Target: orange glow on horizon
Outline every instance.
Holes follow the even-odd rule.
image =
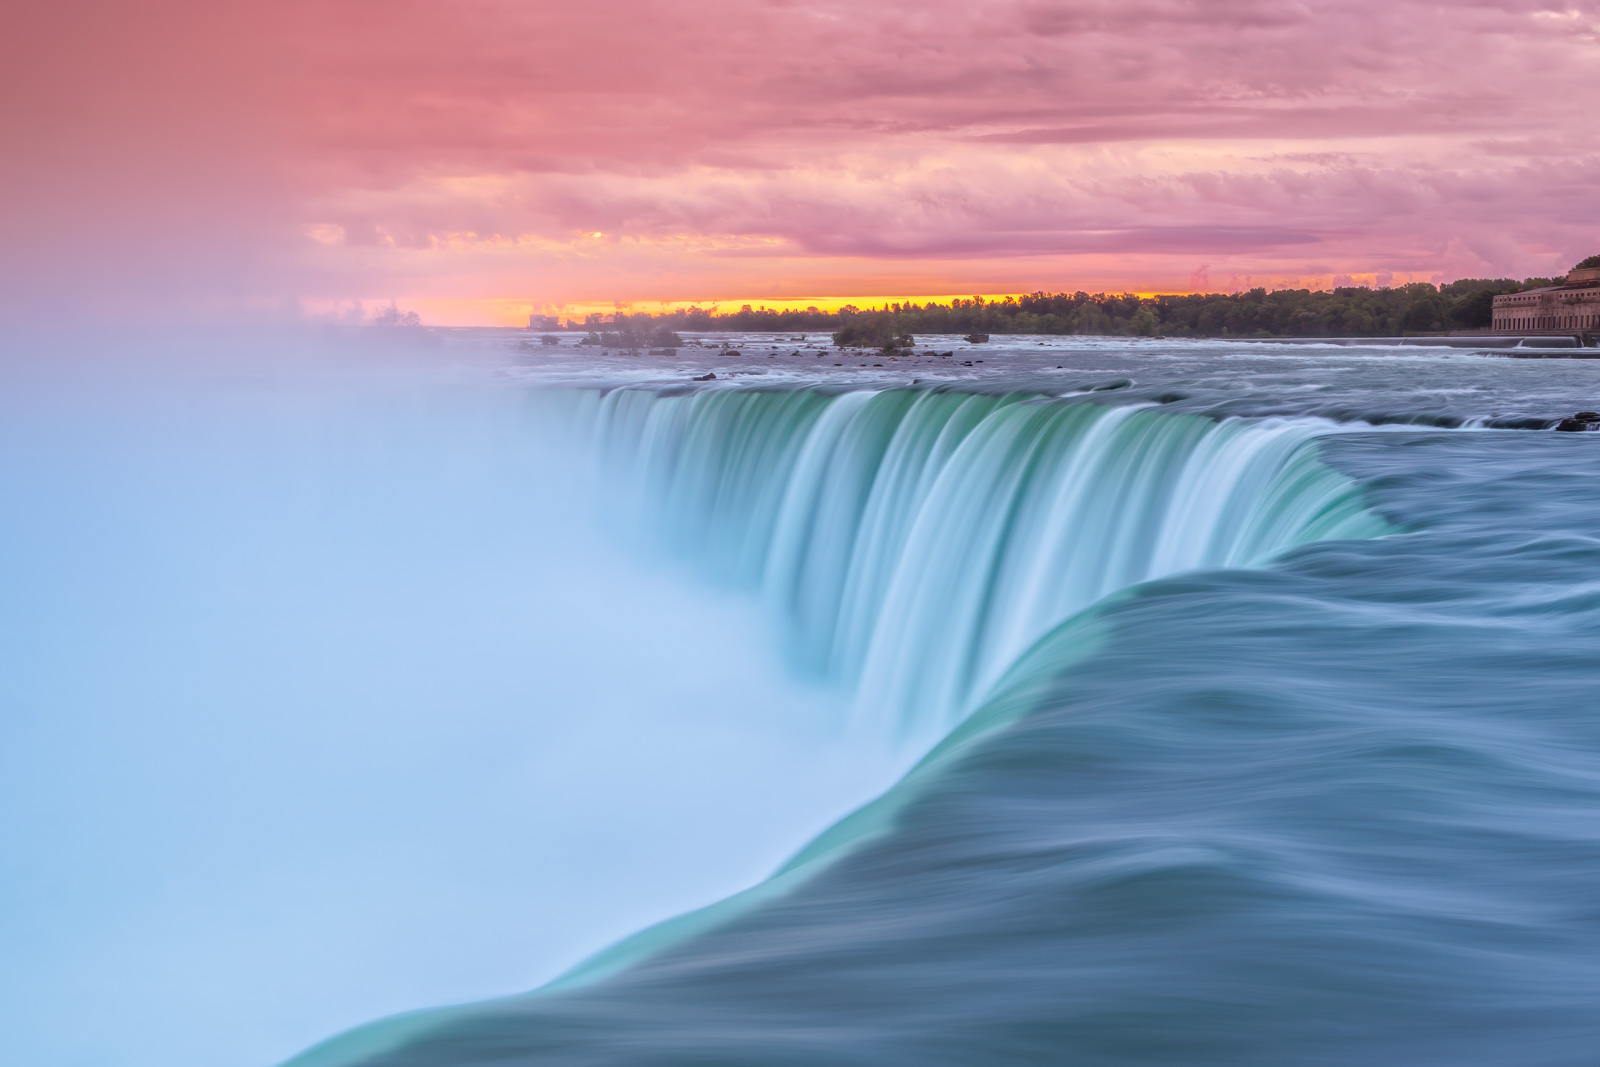
[[[864,311],[886,309],[894,304],[948,304],[953,300],[980,297],[986,302],[1003,302],[1007,297],[1020,298],[1024,293],[968,293],[956,294],[825,296],[794,298],[763,298],[755,297],[689,301],[577,302],[554,305],[510,298],[466,299],[420,299],[397,302],[405,308],[418,311],[429,325],[525,327],[531,314],[547,315],[566,320],[582,321],[588,314],[639,313],[656,315],[698,308],[721,314],[736,312],[746,305],[756,309],[834,312],[851,305]]]
[[[712,300],[614,301],[582,301],[554,304],[516,298],[422,298],[397,300],[401,309],[417,311],[428,325],[463,327],[526,327],[530,315],[543,315],[577,323],[590,314],[608,315],[619,313],[658,315],[700,307],[719,314],[736,312],[746,305],[756,309],[803,311],[812,308],[829,314],[851,305],[863,311],[886,310],[895,304],[923,306],[930,303],[948,305],[953,301],[980,298],[987,303],[1002,303],[1037,291],[1054,292],[1127,293],[1143,299],[1204,293],[1241,292],[1258,286],[1273,291],[1288,289],[1330,290],[1336,287],[1328,277],[1309,278],[1247,279],[1247,284],[1199,288],[1125,288],[1114,286],[1064,286],[1012,292],[956,292],[797,297],[791,298],[738,297]],[[1371,288],[1431,280],[1427,277],[1401,276],[1381,280],[1373,273],[1342,277],[1339,283]]]
[[[522,326],[531,312],[573,317],[624,310],[871,307],[1030,292],[1183,293],[1556,276],[1600,248],[1600,216],[1593,207],[1595,23],[1579,5],[1509,0],[1473,14],[1418,0],[1315,0],[1264,18],[1254,4],[1089,5],[1082,17],[1056,5],[873,1],[844,35],[827,6],[700,0],[610,4],[213,4],[173,0],[135,17],[118,5],[31,5],[12,23],[15,120],[7,129],[6,285],[0,287],[0,321],[281,318],[352,322],[391,301],[436,325]]]

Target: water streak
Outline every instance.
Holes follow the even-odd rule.
[[[1290,548],[1325,539],[1376,537],[1392,528],[1364,506],[1358,485],[1320,461],[1316,438],[1331,426],[1310,419],[1225,419],[1016,393],[1000,395],[921,390],[663,390],[644,388],[548,393],[539,402],[589,438],[605,474],[623,480],[647,527],[717,580],[755,590],[783,620],[797,666],[854,689],[860,727],[899,739],[909,757],[924,756],[896,786],[817,837],[769,880],[728,899],[645,930],[604,950],[534,995],[386,1020],[341,1036],[295,1060],[295,1067],[336,1067],[365,1062],[431,1063],[427,1034],[477,1035],[481,1021],[531,1010],[541,998],[589,988],[783,897],[848,853],[893,833],[900,813],[988,734],[1035,709],[1062,669],[1101,639],[1083,610],[1122,588],[1182,571],[1259,565]]]
[[[626,388],[577,402],[607,468],[631,479],[647,505],[647,521],[715,578],[759,589],[788,628],[793,656],[802,668],[852,687],[861,724],[924,749],[972,711],[1010,666],[1053,626],[1120,588],[1186,570],[1255,565],[1312,540],[1377,536],[1385,522],[1364,509],[1356,485],[1318,460],[1315,439],[1328,425],[1304,419],[1226,420],[1022,394],[988,395],[906,390],[843,392],[719,389],[685,393]]]

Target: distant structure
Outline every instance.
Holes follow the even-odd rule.
[[[1493,298],[1492,329],[1499,333],[1522,334],[1585,333],[1600,331],[1600,255],[1585,260],[1567,274],[1565,284],[1500,295]]]
[[[533,330],[551,330],[558,329],[560,325],[558,316],[552,316],[536,314],[529,314],[528,329]]]

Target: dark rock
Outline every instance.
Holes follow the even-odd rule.
[[[980,333],[973,333],[965,336],[964,340],[971,344],[978,344],[987,343],[990,338],[988,334]]]
[[[1554,420],[1536,417],[1512,416],[1493,417],[1485,421],[1484,425],[1489,428],[1498,429],[1511,429],[1540,430],[1552,428]]]
[[[715,380],[717,376],[714,372],[709,372],[702,376],[698,376],[691,379],[694,381],[708,381]]]
[[[1586,411],[1579,411],[1572,417],[1576,419],[1588,422],[1600,422],[1600,412]]]
[[[835,347],[877,349],[891,355],[895,349],[914,347],[914,338],[901,327],[897,317],[884,313],[854,317],[831,335]]]
[[[1563,432],[1582,432],[1591,430],[1591,424],[1585,421],[1574,418],[1564,418],[1556,425],[1555,430]]]

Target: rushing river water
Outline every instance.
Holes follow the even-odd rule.
[[[298,1067],[487,1067],[492,1064],[1589,1064],[1600,1038],[1600,434],[1551,432],[1554,419],[1600,405],[1600,364],[1446,352],[1032,338],[972,347],[947,338],[912,357],[845,356],[785,337],[655,357],[459,344],[507,356],[501,389],[517,396],[526,432],[571,441],[613,524],[769,619],[788,674],[849,701],[836,745],[886,753],[881,793],[817,835],[765,880],[620,940],[534,991],[385,1019],[329,1040],[292,1061]],[[771,695],[749,688],[749,721],[770,722]]]

